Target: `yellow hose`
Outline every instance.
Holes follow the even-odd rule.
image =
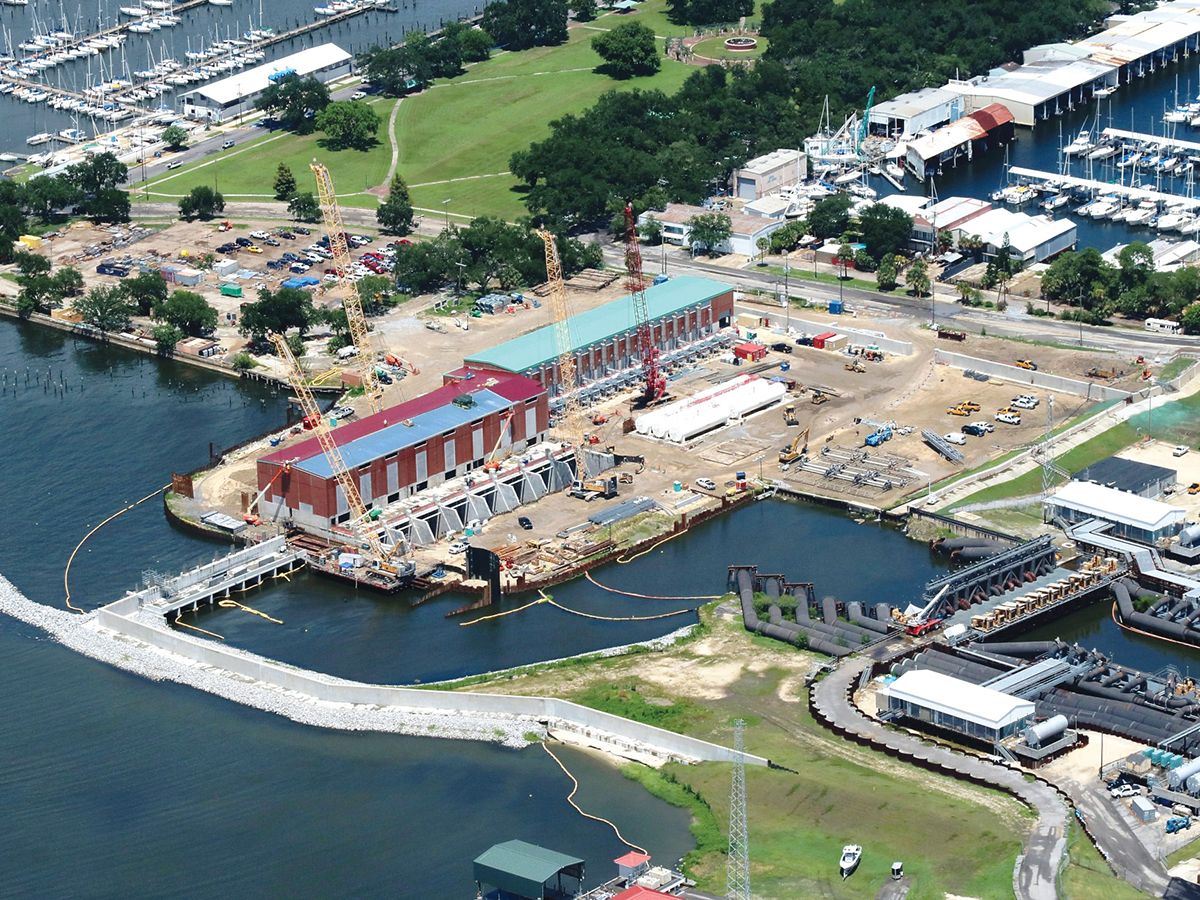
[[[604,591],[632,598],[643,599],[678,601],[705,600],[719,599],[720,595],[669,596],[661,595],[650,595],[620,590],[600,583],[589,572],[585,572],[584,578],[595,586]]]
[[[224,641],[226,639],[221,635],[197,626],[191,625],[182,621],[178,612],[174,623],[175,625],[193,630]]]
[[[649,621],[671,617],[694,612],[691,608],[682,609],[653,615],[641,616],[613,617],[587,613],[563,606],[552,599],[547,598],[546,602],[558,609],[571,614],[590,619],[602,621],[619,622]]]
[[[284,625],[284,622],[265,613],[242,604],[229,598],[218,600],[218,605],[225,608],[237,608],[260,617],[276,624]]]
[[[494,614],[483,616],[473,620],[459,623],[459,627],[466,627],[486,621],[495,619],[520,612],[531,607],[542,603],[549,602],[549,598],[543,596],[524,605],[510,610]]]
[[[608,825],[613,831],[619,840],[627,846],[645,855],[649,855],[645,848],[631,842],[623,836],[617,825],[608,819],[588,813],[581,808],[573,799],[579,788],[579,783],[575,777],[549,747],[546,742],[542,742],[541,746],[554,760],[571,781],[573,785],[572,789],[566,799],[569,804],[583,817]]]
[[[120,510],[102,521],[90,530],[76,546],[69,557],[64,570],[63,579],[65,595],[65,602],[68,609],[82,614],[86,611],[71,603],[71,594],[69,586],[69,574],[74,558],[87,540],[109,522],[139,505],[168,489],[171,484],[167,484]]]
[[[675,533],[652,545],[646,549],[628,557],[624,556],[617,557],[615,561],[619,564],[626,564],[638,558],[651,552],[667,542],[688,532],[684,530]]]

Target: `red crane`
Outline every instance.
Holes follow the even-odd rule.
[[[642,260],[632,204],[627,204],[624,211],[626,228],[625,236],[626,288],[634,303],[638,353],[641,360],[644,382],[642,405],[650,405],[662,399],[666,392],[666,379],[659,366],[659,350],[654,340],[645,292],[646,285],[642,270]]]

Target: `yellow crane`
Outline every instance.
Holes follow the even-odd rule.
[[[375,561],[385,570],[395,571],[386,564],[395,547],[389,550],[384,547],[375,530],[364,525],[370,517],[355,481],[348,468],[332,435],[332,431],[307,385],[304,373],[281,334],[271,333],[270,338],[287,369],[291,385],[300,403],[305,422],[310,423],[333,475],[345,498],[351,515],[349,526],[352,532],[367,545]]]
[[[338,288],[346,315],[351,339],[358,351],[356,367],[372,412],[379,412],[382,406],[383,387],[377,375],[375,356],[371,344],[368,325],[356,287],[347,280],[352,264],[342,219],[330,173],[324,165],[314,159],[309,165],[315,176],[324,226],[334,267],[339,278]]]
[[[576,480],[584,480],[587,476],[584,467],[582,446],[589,438],[585,435],[581,409],[574,393],[577,385],[575,354],[569,326],[569,312],[566,291],[555,236],[549,231],[543,229],[536,232],[544,243],[547,278],[548,298],[554,323],[558,356],[558,380],[563,402],[558,428],[561,437],[573,445],[575,453]]]

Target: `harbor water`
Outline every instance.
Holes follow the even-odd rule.
[[[609,861],[625,850],[605,825],[583,819],[562,801],[571,785],[548,756],[536,747],[519,752],[464,742],[315,730],[178,685],[149,682],[65,650],[32,627],[0,615],[0,759],[0,804],[6,824],[0,836],[0,893],[7,897],[234,896],[452,897],[471,893],[471,859],[496,841],[519,837],[587,858],[590,884],[615,873]],[[285,399],[268,390],[29,325],[0,320],[0,403],[6,454],[0,501],[0,571],[33,600],[61,606],[63,566],[70,551],[91,526],[179,472],[205,463],[209,444],[228,446],[283,421]],[[169,571],[211,556],[215,547],[168,527],[159,504],[148,503],[114,521],[85,546],[70,574],[74,598],[92,607],[136,584],[147,567]],[[583,784],[578,799],[586,809],[613,819],[661,861],[672,862],[691,847],[686,812],[664,805],[605,762],[565,750],[564,760]]]

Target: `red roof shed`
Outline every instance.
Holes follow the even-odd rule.
[[[744,360],[751,361],[758,361],[764,358],[766,354],[766,346],[753,342],[745,342],[734,347],[733,351],[735,356]]]

